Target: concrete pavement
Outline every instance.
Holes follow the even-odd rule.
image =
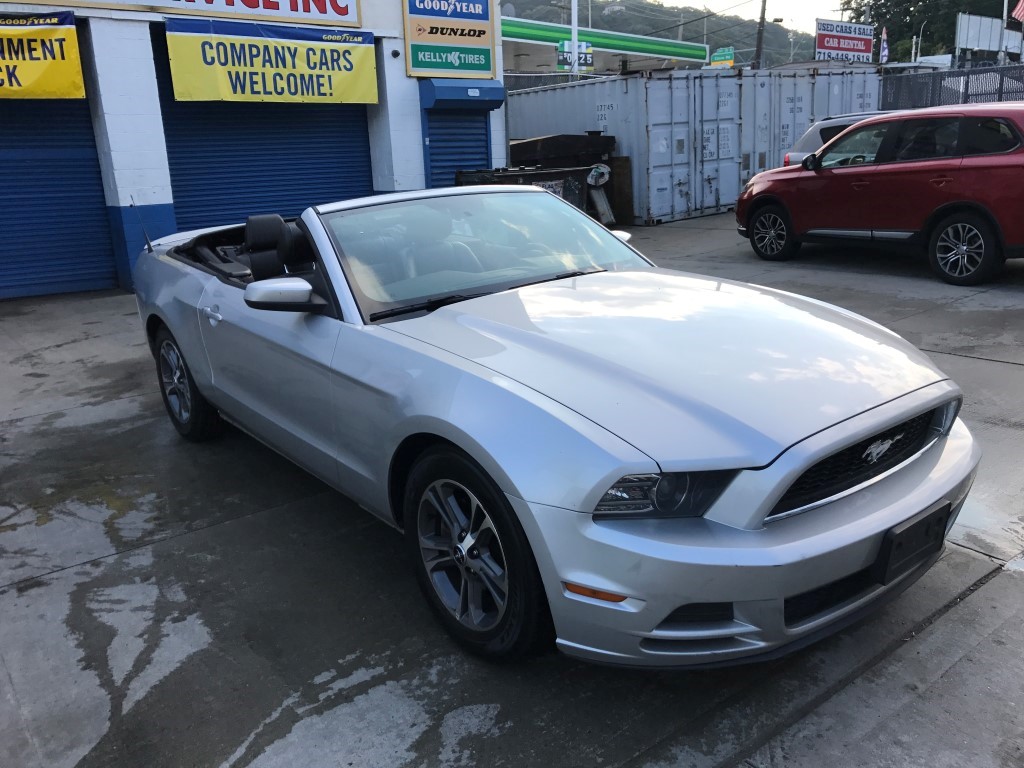
[[[811,648],[779,661],[711,672],[642,672],[586,666],[553,653],[517,667],[493,667],[460,653],[433,622],[414,585],[397,534],[251,439],[231,430],[220,441],[195,447],[179,439],[164,414],[131,296],[102,294],[0,303],[0,765],[5,766],[477,766],[818,766],[822,764],[1024,766],[1024,559],[1021,386],[1024,382],[1024,262],[1012,265],[1001,283],[976,289],[952,288],[934,280],[923,263],[905,255],[811,249],[788,265],[759,263],[725,216],[636,230],[634,244],[664,266],[756,282],[831,300],[886,324],[926,349],[966,390],[964,417],[987,450],[977,483],[943,558],[918,584],[871,618]]]

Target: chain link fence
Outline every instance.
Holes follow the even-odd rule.
[[[904,109],[972,103],[1024,100],[1024,65],[1003,67],[986,67],[967,70],[956,70],[888,76],[882,77],[880,102],[880,108],[884,110]]]

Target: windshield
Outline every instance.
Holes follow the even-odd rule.
[[[455,295],[469,297],[547,280],[569,273],[646,269],[652,266],[621,241],[576,208],[551,194],[539,192],[485,192],[437,197],[376,205],[321,215],[364,317],[398,315],[401,308]]]

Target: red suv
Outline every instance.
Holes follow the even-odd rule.
[[[739,230],[760,258],[776,261],[792,258],[803,242],[883,243],[926,246],[933,271],[948,283],[973,286],[995,277],[1007,257],[1024,256],[1024,216],[1019,212],[1024,185],[1024,103],[998,103],[924,109],[869,118],[852,126],[795,167],[777,168],[752,177],[735,205]]]

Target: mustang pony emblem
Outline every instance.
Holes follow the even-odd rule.
[[[877,462],[894,444],[905,435],[902,433],[890,439],[876,441],[869,446],[861,456],[867,459],[868,463],[873,464]]]

